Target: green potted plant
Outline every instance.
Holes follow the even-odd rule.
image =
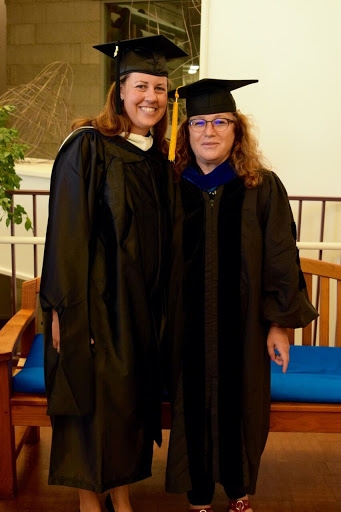
[[[12,221],[16,224],[21,224],[24,219],[26,230],[32,229],[32,223],[25,210],[21,205],[13,205],[13,197],[7,192],[10,190],[20,190],[20,185],[21,177],[17,175],[15,168],[15,162],[24,159],[25,152],[28,148],[28,145],[21,143],[18,138],[18,131],[12,128],[7,128],[6,124],[11,113],[16,108],[12,106],[6,105],[0,107],[0,221],[6,219],[6,227]]]

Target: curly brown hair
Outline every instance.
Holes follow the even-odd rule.
[[[263,175],[265,168],[270,166],[266,162],[258,145],[258,141],[253,132],[253,123],[250,117],[249,117],[238,111],[232,113],[235,120],[234,126],[235,132],[235,141],[230,156],[230,161],[234,168],[238,176],[242,178],[247,188],[253,188],[259,185],[262,181]],[[188,165],[195,163],[195,156],[191,148],[189,141],[189,127],[188,122],[188,118],[183,121],[178,130],[174,170],[176,178],[180,179],[181,174]]]
[[[106,101],[102,110],[96,117],[87,117],[76,119],[71,126],[72,130],[85,126],[92,126],[105,136],[113,137],[123,132],[125,132],[127,139],[131,131],[131,121],[124,109],[124,103],[121,114],[117,114],[115,105],[116,85],[115,81],[111,86],[107,95]],[[154,126],[152,131],[153,135],[154,143],[159,150],[166,156],[168,152],[168,140],[166,139],[166,135],[168,123],[168,110],[167,108],[164,114],[158,123]],[[127,78],[127,74],[120,80],[120,84],[124,83]]]

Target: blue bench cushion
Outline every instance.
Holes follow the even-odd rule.
[[[30,351],[23,368],[15,375],[13,377],[13,389],[15,392],[36,393],[45,393],[44,372],[44,342],[42,334],[37,334],[34,339]]]
[[[291,346],[290,351],[290,363],[286,374],[282,374],[282,368],[274,363],[271,363],[271,400],[277,401],[315,402],[336,403],[341,403],[341,348],[331,347]]]
[[[283,368],[271,362],[271,400],[277,401],[341,403],[341,348],[330,347],[290,346],[290,363],[286,374],[281,373]],[[24,366],[13,378],[13,388],[15,392],[38,393],[45,393],[44,377],[43,342],[43,334],[37,334],[33,342],[32,347]]]

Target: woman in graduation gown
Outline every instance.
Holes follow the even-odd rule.
[[[162,329],[164,296],[168,248],[171,227],[172,181],[167,165],[165,136],[167,125],[168,79],[167,60],[187,55],[163,35],[95,46],[98,50],[115,59],[118,79],[111,87],[103,111],[96,117],[80,120],[73,125],[74,131],[63,144],[56,158],[52,172],[48,223],[41,281],[41,302],[44,313],[45,357],[45,370],[48,410],[53,426],[49,476],[49,484],[71,486],[79,489],[80,512],[100,512],[98,493],[111,489],[105,500],[107,509],[119,512],[130,512],[129,484],[150,476],[154,440],[161,444],[159,361],[159,343]]]
[[[255,493],[259,464],[268,434],[270,409],[270,360],[282,366],[285,373],[289,360],[289,344],[286,328],[303,327],[316,318],[317,312],[308,300],[296,244],[295,226],[286,191],[278,176],[265,168],[248,118],[238,110],[230,91],[258,81],[254,80],[224,80],[204,79],[169,93],[173,97],[186,98],[187,117],[179,128],[174,169],[180,181],[183,212],[175,229],[175,245],[173,273],[171,280],[169,322],[171,343],[173,420],[170,438],[166,482],[166,489],[171,492],[188,492],[189,508],[210,511],[216,482],[222,484],[229,499],[228,512],[252,511],[248,495]]]

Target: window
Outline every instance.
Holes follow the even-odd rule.
[[[105,16],[106,42],[162,34],[167,37],[189,54],[188,59],[176,60],[168,62],[169,76],[173,87],[186,84],[198,80],[199,76],[200,19],[201,5],[201,0],[178,0],[156,1],[142,1],[137,0],[129,2],[117,1],[105,2]],[[114,78],[114,62],[107,61],[106,81],[107,90]]]

